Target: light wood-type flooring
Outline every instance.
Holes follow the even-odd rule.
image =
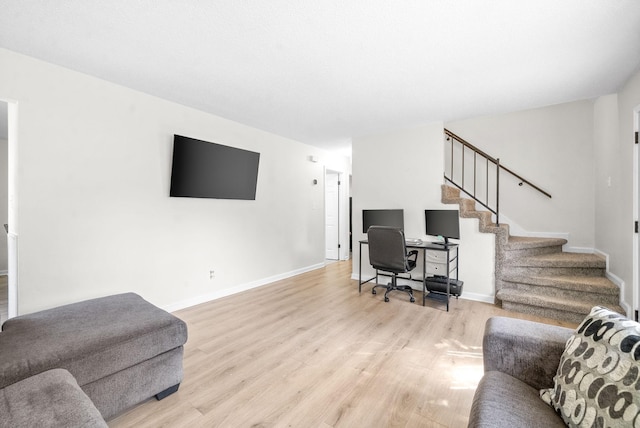
[[[392,294],[389,303],[383,302],[383,293],[370,294],[371,285],[365,285],[362,294],[358,293],[357,281],[351,280],[351,261],[330,264],[323,268],[258,288],[176,312],[188,324],[189,334],[184,360],[185,376],[179,391],[161,401],[150,400],[108,422],[111,427],[433,427],[466,427],[474,390],[483,372],[481,352],[483,328],[486,320],[495,315],[546,321],[532,316],[508,312],[489,304],[453,298],[448,314],[440,302],[428,301],[425,308],[419,292],[413,305],[403,293]],[[546,320],[550,323],[575,327],[569,324]]]

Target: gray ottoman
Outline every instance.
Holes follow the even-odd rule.
[[[0,428],[37,427],[41,428],[52,427],[65,427],[106,428],[107,425],[92,402],[80,388],[71,374],[64,369],[54,369],[36,375],[10,385],[0,390]]]
[[[0,336],[0,389],[33,375],[55,368],[64,368],[74,376],[78,384],[89,397],[106,420],[138,403],[154,396],[159,399],[176,391],[183,377],[183,346],[187,339],[187,328],[184,322],[133,293],[127,293],[72,304],[11,319],[3,324]]]

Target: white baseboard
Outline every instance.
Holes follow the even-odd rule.
[[[619,287],[620,292],[620,296],[623,296],[625,292],[625,282],[620,278],[613,273],[609,272],[608,261],[608,256],[607,259],[607,270],[604,276]],[[631,306],[621,299],[618,304],[624,309],[625,313],[628,318],[633,319],[633,311]]]
[[[609,257],[608,253],[605,253],[599,250],[595,250],[594,253],[601,256],[605,258],[606,264],[606,275],[610,275],[615,276],[615,275],[609,273]],[[621,286],[621,282],[616,284],[620,287]]]
[[[563,251],[568,252],[574,253],[593,254],[597,252],[598,251],[593,248],[585,247],[573,247],[566,244],[567,245],[563,246]]]
[[[495,303],[495,296],[491,295],[487,295],[475,293],[462,292],[464,293],[458,298],[462,299],[476,301],[493,304]],[[409,285],[416,291],[422,291],[422,287],[416,286],[416,282],[400,279],[398,282],[399,285]],[[351,280],[359,281],[358,274],[352,273]],[[373,281],[365,284],[373,286]],[[369,279],[368,276],[363,279]]]
[[[322,268],[325,266],[325,263],[319,263],[292,271],[291,271],[239,285],[198,296],[168,305],[162,307],[165,311],[173,312],[200,304],[245,291],[298,275],[303,273]]]
[[[604,257],[606,262],[605,277],[618,286],[620,292],[620,296],[624,296],[626,284],[621,278],[614,274],[610,272],[609,255],[599,250],[595,250],[594,253],[600,255]],[[619,304],[624,310],[628,318],[633,319],[632,314],[632,309],[629,304],[624,301],[620,300]]]
[[[0,276],[4,276],[8,275],[8,270],[0,270]]]
[[[473,293],[463,292],[459,299],[463,299],[481,302],[492,304],[495,304],[495,296],[493,295],[488,295]]]

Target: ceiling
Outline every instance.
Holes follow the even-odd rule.
[[[615,92],[640,67],[640,3],[636,0],[398,0],[221,0],[215,1],[131,0],[3,0],[0,4],[0,47],[15,51],[305,143],[329,149],[345,149],[353,137],[430,123],[519,110],[588,98]]]

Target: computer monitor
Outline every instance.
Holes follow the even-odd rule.
[[[363,233],[367,233],[370,226],[375,225],[395,227],[402,229],[404,229],[404,215],[402,209],[377,209],[373,210],[362,210],[363,220]]]
[[[432,236],[440,236],[444,238],[444,243],[445,245],[449,243],[449,239],[460,239],[459,224],[459,210],[425,210],[425,218],[426,234]]]

